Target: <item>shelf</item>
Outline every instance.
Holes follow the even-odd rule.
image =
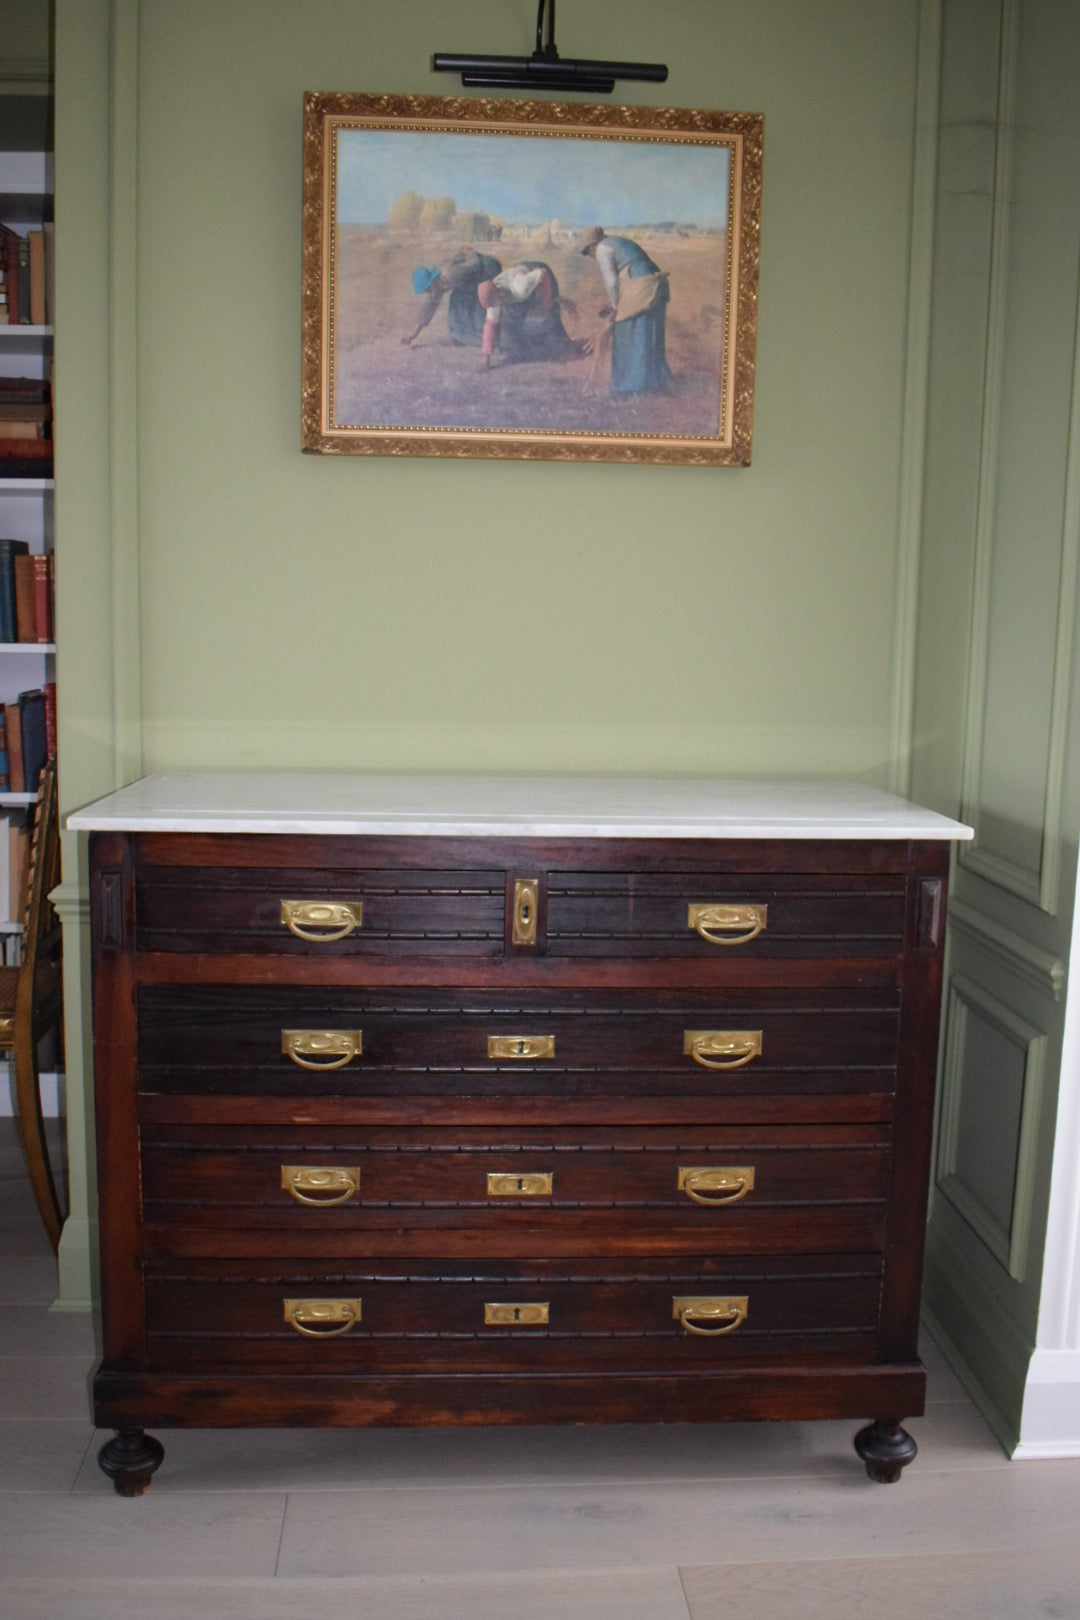
[[[16,339],[33,339],[39,341],[54,336],[54,328],[53,324],[43,325],[36,325],[24,323],[1,322],[0,327],[0,340],[9,341]]]
[[[17,642],[0,642],[0,655],[19,653],[55,654],[57,645],[53,642],[45,643],[41,642],[19,641]]]
[[[27,476],[25,477],[0,477],[0,493],[25,493],[51,491],[55,488],[55,480],[51,478],[38,478]]]
[[[18,922],[0,920],[0,935],[7,934],[21,934],[23,931],[23,924]]]
[[[37,794],[25,792],[21,793],[0,791],[0,808],[9,807],[20,807],[34,805],[37,801]]]

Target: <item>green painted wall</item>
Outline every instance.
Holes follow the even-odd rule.
[[[749,471],[310,458],[298,452],[300,103],[305,88],[449,93],[456,81],[428,70],[432,49],[520,50],[530,42],[535,7],[479,0],[454,10],[422,0],[389,9],[365,1],[147,0],[137,8],[138,525],[142,715],[147,768],[191,765],[836,772],[885,777],[894,748],[889,729],[916,23],[914,3],[867,7],[856,0],[729,5],[633,0],[568,8],[558,30],[563,53],[668,59],[669,85],[636,89],[641,100],[762,110],[766,116],[765,198],[755,456]]]

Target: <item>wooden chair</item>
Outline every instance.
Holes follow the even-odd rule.
[[[62,1035],[62,943],[60,923],[47,896],[59,880],[59,830],[56,765],[51,759],[41,773],[32,830],[20,966],[0,968],[0,1052],[14,1057],[16,1107],[20,1137],[34,1196],[54,1252],[58,1249],[63,1217],[44,1127],[40,1094],[38,1046],[51,1029]]]

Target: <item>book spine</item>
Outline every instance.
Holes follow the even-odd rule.
[[[30,323],[34,325],[46,325],[45,264],[45,239],[43,230],[33,230],[28,233],[29,283],[29,311]]]
[[[24,791],[34,793],[38,791],[41,772],[47,760],[46,726],[44,694],[42,689],[35,688],[19,694],[18,707],[20,729]]]
[[[18,703],[5,705],[7,726],[9,773],[9,791],[19,793],[27,791],[23,757],[21,720]]]
[[[19,237],[18,244],[19,306],[18,320],[20,324],[30,324],[30,282],[29,243],[27,237]]]
[[[53,474],[53,446],[51,440],[5,440],[0,436],[0,478],[51,478]]]
[[[27,554],[19,554],[14,559],[16,638],[19,642],[36,642],[35,594],[36,590],[34,558]]]
[[[20,629],[19,639],[49,644],[53,639],[52,584],[51,554],[33,554],[16,562],[17,619]],[[20,565],[22,574],[28,577],[23,586],[24,594],[28,599],[24,612],[30,634],[22,634],[22,620],[18,619],[19,609],[18,585]]]
[[[45,683],[43,688],[46,732],[46,742],[47,758],[55,759],[57,752],[57,687],[55,681]]]
[[[18,239],[15,233],[5,228],[2,243],[6,276],[7,304],[7,318],[9,324],[19,324],[19,266]]]
[[[15,575],[14,562],[16,557],[29,551],[28,542],[0,538],[0,642],[14,642],[17,638],[15,603]]]

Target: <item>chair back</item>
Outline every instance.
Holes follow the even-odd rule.
[[[60,849],[56,761],[51,758],[42,769],[31,835],[23,926],[22,956],[19,977],[28,981],[28,995],[38,967],[60,955],[61,931],[58,917],[48,897],[59,881]]]

